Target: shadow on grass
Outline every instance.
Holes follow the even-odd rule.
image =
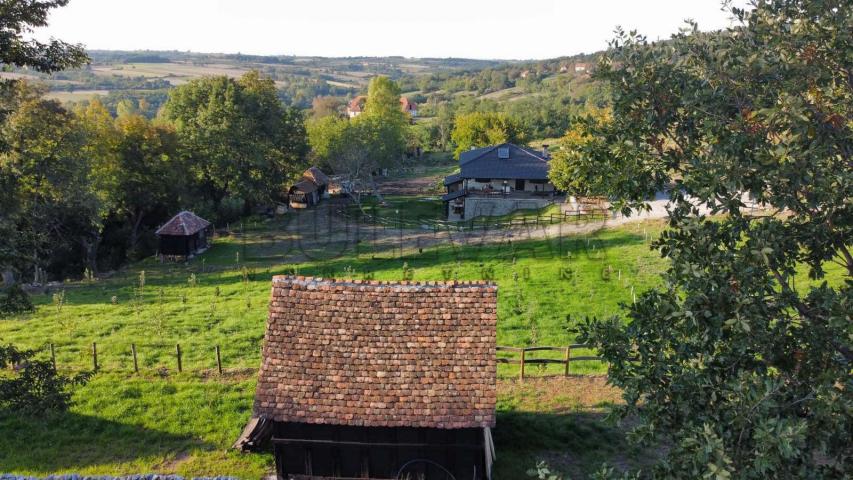
[[[606,422],[603,414],[586,412],[563,414],[509,411],[499,411],[496,426],[493,432],[496,449],[495,480],[531,478],[525,472],[535,467],[538,461],[545,461],[551,469],[571,479],[586,478],[601,467],[604,462],[621,469],[640,465],[649,454],[628,443],[623,430]]]
[[[188,447],[203,448],[213,448],[213,446],[193,438],[73,413],[56,414],[45,418],[26,417],[7,412],[0,412],[0,472],[23,472],[44,473],[73,472],[100,465],[107,465],[119,462],[132,464],[136,460],[147,459],[148,464],[159,457],[164,460],[176,452],[185,451]]]

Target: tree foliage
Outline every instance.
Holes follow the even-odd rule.
[[[6,139],[6,150],[0,154],[0,178],[8,179],[11,198],[7,217],[3,220],[13,226],[13,237],[3,240],[7,263],[22,270],[27,266],[44,262],[48,265],[54,255],[64,250],[73,251],[77,266],[81,271],[91,259],[76,253],[82,251],[87,252],[92,242],[96,241],[100,230],[104,205],[94,186],[92,173],[86,152],[87,136],[77,118],[53,100],[27,99],[8,117],[0,129],[0,135]]]
[[[554,154],[551,160],[549,170],[549,178],[555,187],[572,195],[588,196],[593,195],[600,195],[602,191],[595,191],[590,188],[591,184],[582,176],[576,174],[575,168],[583,162],[583,150],[591,148],[590,143],[600,140],[590,130],[590,125],[596,128],[601,128],[611,121],[609,109],[589,109],[586,118],[582,121],[575,121],[564,136],[560,139],[559,148]]]
[[[695,25],[667,42],[649,43],[640,35],[620,33],[597,75],[612,87],[612,121],[585,118],[584,139],[569,157],[568,170],[592,190],[608,193],[625,213],[644,206],[645,198],[667,187],[671,201],[669,229],[652,245],[671,261],[663,287],[643,294],[629,309],[627,325],[616,319],[590,323],[583,328],[585,338],[596,345],[611,365],[610,380],[624,390],[627,405],[622,413],[639,415],[632,437],[642,442],[663,442],[669,446],[665,460],[644,473],[650,478],[846,478],[853,469],[853,404],[851,294],[853,219],[853,119],[853,68],[853,11],[848,2],[833,0],[757,0],[749,11],[732,9],[740,25],[725,32],[701,33]],[[827,265],[833,265],[842,280],[827,282]],[[746,203],[749,196],[766,209],[754,214]]]
[[[11,367],[15,373],[11,376],[0,377],[0,410],[6,410],[16,414],[39,415],[67,410],[71,403],[72,387],[84,385],[93,375],[89,372],[80,373],[70,377],[58,374],[50,362],[34,359],[36,352],[32,350],[20,350],[12,345],[0,346],[0,368],[5,369]]]
[[[50,10],[67,5],[68,0],[6,0],[0,6],[0,63],[22,67],[29,67],[41,72],[49,73],[83,65],[89,60],[82,45],[69,44],[60,40],[53,39],[48,43],[42,43],[35,40],[25,40],[22,35],[31,33],[34,28],[46,26]]]
[[[257,72],[249,72],[238,80],[222,76],[194,80],[174,89],[164,107],[164,118],[174,123],[184,154],[188,158],[194,178],[204,193],[217,204],[230,195],[251,202],[267,201],[280,193],[286,181],[304,167],[304,156],[307,152],[304,126],[301,112],[283,106],[276,96],[275,85],[271,79],[261,77]]]
[[[381,75],[370,80],[368,94],[363,114],[352,120],[358,132],[363,136],[360,143],[368,149],[370,155],[377,165],[383,168],[388,168],[396,165],[401,161],[405,152],[406,144],[408,121],[407,115],[401,110],[400,101],[400,87],[393,81]]]
[[[19,284],[16,283],[4,291],[0,291],[0,319],[7,315],[11,315],[34,311],[34,307],[28,295]]]
[[[455,124],[451,136],[455,149],[454,153],[457,159],[461,153],[473,148],[508,142],[513,143],[523,143],[526,136],[521,126],[514,118],[502,113],[491,113],[473,112],[468,114],[458,115],[455,120]]]
[[[379,169],[395,167],[402,161],[408,142],[411,137],[408,119],[400,106],[400,90],[396,83],[385,77],[376,77],[371,80],[364,113],[350,120],[336,116],[327,116],[310,121],[307,128],[312,151],[316,159],[335,173],[342,176],[344,181],[353,188],[352,195],[358,201],[360,191],[375,191],[373,176]]]

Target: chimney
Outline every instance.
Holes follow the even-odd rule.
[[[542,147],[542,154],[544,158],[550,158],[549,147],[549,145],[547,144],[543,144]]]

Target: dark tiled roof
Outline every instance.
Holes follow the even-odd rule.
[[[445,186],[462,181],[463,179],[461,173],[456,173],[445,177],[444,182]]]
[[[272,296],[254,408],[254,416],[265,416],[278,421],[359,426],[461,428],[494,426],[496,395],[496,312],[497,286],[486,282],[402,282],[352,281],[276,276],[273,280]]]
[[[157,235],[190,236],[210,226],[210,222],[188,211],[182,211],[176,215],[154,233]]]
[[[466,151],[461,153],[459,159],[460,165],[462,165],[473,159],[477,158],[487,152],[493,150],[497,148],[497,146],[488,146],[486,147],[482,147]]]
[[[317,167],[316,166],[312,166],[303,173],[302,178],[304,180],[310,180],[318,186],[323,186],[328,184],[330,180],[328,176]]]
[[[459,190],[457,191],[448,193],[444,195],[442,195],[441,200],[444,201],[449,201],[463,196],[467,193],[466,192],[465,190]]]
[[[508,143],[467,152],[468,156],[463,160],[463,155],[460,155],[461,175],[465,178],[516,179],[535,180],[548,180],[549,160],[540,152]],[[499,158],[498,153],[499,148],[509,148],[509,158]]]

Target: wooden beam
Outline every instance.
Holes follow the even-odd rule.
[[[469,444],[446,444],[416,443],[400,442],[402,443],[384,442],[342,441],[310,439],[282,438],[273,437],[271,440],[274,444],[289,445],[298,445],[309,446],[313,445],[324,446],[345,446],[368,447],[397,448],[422,448],[439,449],[450,448],[479,450],[483,448],[483,445]]]

